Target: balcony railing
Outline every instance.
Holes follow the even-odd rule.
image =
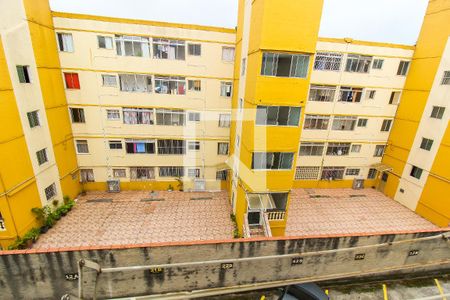
[[[269,221],[273,221],[273,220],[277,221],[280,220],[284,220],[286,212],[284,211],[270,211],[265,213]]]

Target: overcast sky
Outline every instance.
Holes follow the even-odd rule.
[[[428,0],[324,0],[324,8],[321,22],[320,37],[350,37],[355,39],[406,44],[415,44],[427,5]],[[237,14],[237,0],[75,0],[50,0],[52,10],[88,14],[128,18],[184,23],[230,27],[236,26]]]

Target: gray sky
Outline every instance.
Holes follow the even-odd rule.
[[[349,37],[362,40],[408,44],[415,44],[427,5],[428,0],[324,0],[324,8],[321,22],[320,37]],[[50,0],[52,10],[88,14],[128,18],[195,24],[229,27],[235,27],[237,18],[237,0],[75,0]]]

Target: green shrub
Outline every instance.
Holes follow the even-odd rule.
[[[41,231],[37,228],[33,228],[27,232],[22,238],[25,242],[31,240],[34,242],[38,239],[40,232]]]
[[[67,195],[66,194],[63,198],[63,201],[64,205],[67,205],[71,200],[69,196]]]

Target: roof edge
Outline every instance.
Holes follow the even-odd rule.
[[[397,48],[409,50],[415,50],[415,46],[413,45],[397,44],[391,43],[377,42],[371,41],[355,40],[351,38],[336,38],[324,37],[320,37],[319,36],[318,41],[325,42],[344,43],[348,43],[357,45],[370,46],[384,47],[393,48]]]

